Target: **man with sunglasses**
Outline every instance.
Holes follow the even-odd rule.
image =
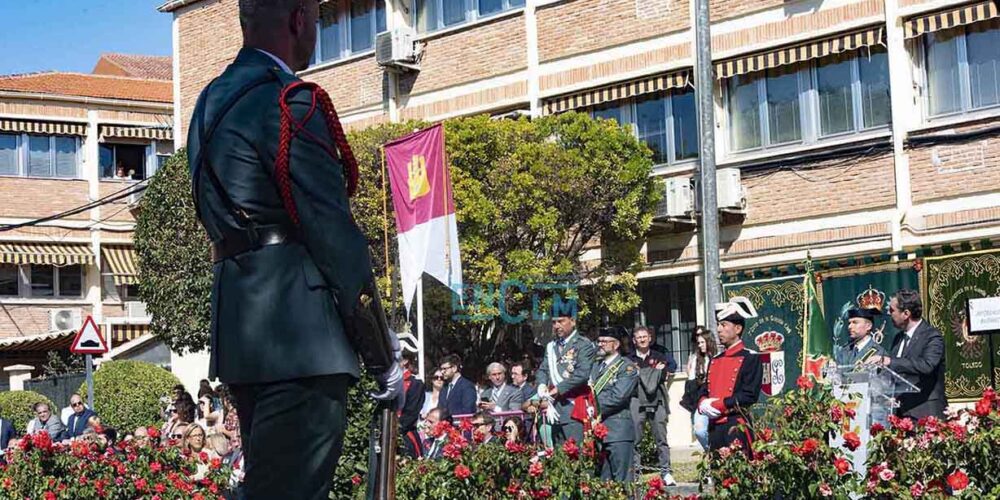
[[[67,419],[67,427],[65,437],[69,439],[79,437],[87,427],[87,423],[90,417],[98,415],[94,411],[86,407],[83,402],[82,398],[79,394],[73,393],[70,399],[70,406],[72,412]]]

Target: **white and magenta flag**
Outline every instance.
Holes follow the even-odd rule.
[[[456,292],[461,293],[462,279],[456,220],[449,173],[445,159],[444,136],[443,127],[439,124],[424,130],[419,131],[386,144],[384,150],[391,182],[391,189],[397,227],[402,289],[405,306],[409,310],[419,279],[425,272]]]

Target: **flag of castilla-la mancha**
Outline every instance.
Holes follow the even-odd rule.
[[[443,126],[439,124],[389,142],[383,147],[391,183],[391,189],[396,221],[403,297],[408,311],[411,305],[418,281],[425,272],[460,294],[462,285],[461,262],[458,241],[457,226],[449,172],[445,152]]]

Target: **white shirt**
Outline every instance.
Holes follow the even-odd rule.
[[[612,353],[612,354],[604,359],[604,363],[606,367],[611,365],[610,364],[620,355],[616,353]]]
[[[871,336],[869,335],[870,336],[866,336],[865,340],[861,343],[855,345],[855,349],[857,352],[861,352],[872,340]]]
[[[276,62],[277,65],[284,71],[289,74],[293,75],[295,74],[285,62],[276,56],[262,49],[254,49],[266,55]]]

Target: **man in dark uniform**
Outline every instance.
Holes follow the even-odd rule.
[[[544,416],[551,425],[554,444],[558,446],[568,439],[573,439],[578,443],[582,443],[584,435],[583,421],[587,418],[586,414],[585,401],[589,393],[588,381],[594,362],[595,347],[592,342],[577,331],[575,316],[554,316],[552,323],[552,329],[556,338],[548,343],[541,364],[536,375],[538,385],[537,392],[539,397],[549,401],[549,408]]]
[[[882,312],[872,308],[862,308],[858,307],[848,310],[848,331],[851,341],[839,351],[836,356],[837,365],[853,365],[857,363],[862,363],[874,355],[882,356],[886,354],[886,350],[872,339],[872,332],[874,321]]]
[[[201,93],[192,116],[187,144],[196,211],[212,242],[213,272],[210,375],[231,386],[240,420],[245,458],[245,495],[252,499],[326,499],[343,442],[347,389],[359,376],[358,354],[385,390],[376,397],[392,401],[402,389],[402,374],[398,364],[398,340],[385,328],[376,335],[358,325],[365,305],[375,302],[372,271],[366,238],[353,221],[348,199],[357,181],[357,168],[331,104],[322,89],[302,82],[292,73],[306,68],[315,49],[318,0],[239,0],[239,13],[245,43],[233,63]]]
[[[602,440],[602,453],[598,464],[600,476],[603,480],[612,480],[620,482],[631,482],[633,467],[633,450],[637,435],[629,409],[631,400],[638,384],[638,367],[630,360],[619,355],[619,351],[625,331],[605,328],[598,335],[597,360],[593,366],[589,382],[596,402],[596,414],[607,429],[607,434]]]
[[[640,442],[644,427],[644,423],[648,421],[655,440],[660,474],[666,486],[674,486],[678,483],[673,479],[667,430],[669,410],[667,389],[666,385],[672,375],[677,369],[677,365],[671,354],[651,349],[653,338],[651,330],[644,326],[634,328],[633,339],[635,349],[628,358],[639,367],[639,384],[630,404],[630,412],[636,428],[636,443]],[[637,444],[633,460],[636,467],[640,467],[640,451]]]
[[[746,454],[750,452],[751,435],[749,428],[750,406],[757,402],[760,394],[763,372],[759,356],[745,347],[742,338],[746,318],[756,317],[756,311],[745,297],[735,297],[728,303],[717,305],[718,337],[725,350],[713,358],[709,366],[707,384],[703,386],[698,411],[709,417],[709,446],[712,452],[728,446],[738,440]],[[748,426],[741,430],[740,425]]]

